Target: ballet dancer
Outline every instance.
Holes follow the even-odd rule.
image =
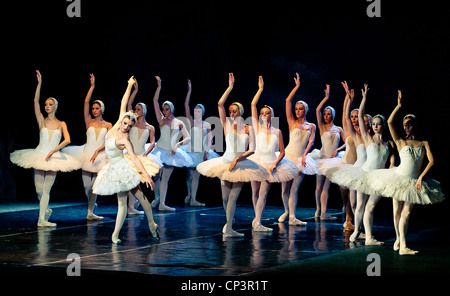
[[[335,111],[333,107],[329,106],[325,107],[322,116],[322,108],[329,99],[330,89],[329,85],[326,85],[325,93],[325,97],[319,104],[316,109],[317,125],[318,125],[322,143],[322,147],[319,152],[316,148],[309,154],[312,158],[321,159],[330,158],[333,154],[338,146],[340,139],[344,137],[344,133],[342,128],[334,125]],[[317,169],[316,180],[316,189],[315,191],[316,207],[315,217],[324,220],[334,220],[337,218],[331,216],[326,213],[329,195],[330,179],[320,174],[321,173]]]
[[[391,114],[387,122],[390,132],[398,151],[400,158],[400,163],[398,167],[394,167],[390,169],[379,169],[368,172],[365,177],[365,181],[368,189],[366,192],[373,192],[377,195],[393,198],[393,211],[396,240],[393,247],[395,251],[399,251],[399,255],[414,255],[419,252],[406,247],[406,239],[411,211],[415,204],[434,204],[444,201],[444,195],[438,181],[425,176],[434,164],[434,158],[428,141],[419,140],[417,136],[417,124],[416,117],[410,113],[403,118],[403,127],[406,137],[401,137],[395,126],[395,120],[402,106],[402,95],[400,89],[398,92],[397,105]],[[422,171],[422,165],[426,155],[428,163]]]
[[[199,183],[200,174],[196,169],[197,164],[212,158],[219,157],[219,155],[211,149],[212,141],[211,124],[202,120],[205,112],[205,107],[201,104],[197,104],[194,108],[194,117],[192,117],[189,106],[190,98],[192,90],[192,85],[190,80],[188,80],[188,91],[186,97],[184,106],[185,110],[185,114],[190,124],[191,129],[190,130],[191,142],[179,148],[188,153],[193,162],[192,166],[187,167],[187,174],[186,181],[188,194],[185,199],[185,204],[189,204],[191,206],[205,206],[205,204],[201,203],[196,200],[197,191]]]
[[[223,156],[205,161],[201,163],[197,166],[197,170],[203,175],[209,177],[218,177],[221,181],[221,189],[224,209],[226,213],[226,223],[222,230],[225,237],[241,237],[245,234],[233,230],[234,217],[237,199],[244,183],[252,181],[262,181],[268,178],[269,174],[265,168],[246,158],[254,153],[255,145],[253,128],[243,122],[244,109],[241,103],[235,102],[230,105],[228,110],[231,117],[227,117],[224,105],[228,97],[234,86],[235,79],[233,73],[229,73],[229,85],[218,102],[218,107],[219,115],[224,131],[226,145],[226,149]]]
[[[125,220],[127,213],[127,192],[131,191],[139,201],[147,217],[149,228],[151,233],[154,237],[158,237],[158,225],[154,222],[152,210],[151,206],[147,198],[143,194],[138,185],[143,182],[153,190],[154,184],[151,177],[158,173],[160,166],[150,159],[145,159],[145,165],[134,153],[133,146],[129,140],[129,131],[134,126],[137,121],[137,115],[132,111],[126,112],[127,104],[131,91],[132,86],[136,82],[132,76],[128,81],[128,85],[121,102],[119,119],[106,135],[106,139],[105,148],[109,163],[103,167],[99,172],[93,187],[93,193],[103,195],[111,195],[117,193],[118,203],[118,208],[115,228],[111,238],[114,244],[120,243],[119,234]],[[123,154],[123,149],[127,149],[128,155]]]
[[[68,146],[63,149],[62,152],[67,153],[79,159],[82,163],[82,179],[85,192],[88,202],[87,220],[101,220],[104,218],[93,213],[96,206],[97,195],[92,192],[92,188],[98,172],[107,162],[107,157],[104,150],[105,146],[105,134],[111,129],[112,125],[111,123],[105,121],[102,116],[103,116],[105,110],[105,106],[103,102],[99,100],[95,100],[91,105],[90,103],[95,86],[95,76],[90,73],[90,87],[84,101],[84,118],[86,129],[86,144],[79,146]]]
[[[258,86],[259,88],[251,103],[252,125],[256,131],[256,146],[255,153],[248,158],[252,160],[266,168],[270,175],[266,180],[260,181],[251,181],[252,195],[252,199],[255,212],[255,217],[251,224],[254,231],[259,231],[264,232],[271,231],[274,229],[261,225],[261,221],[267,198],[272,183],[277,182],[287,182],[292,180],[299,174],[299,170],[293,161],[289,159],[284,159],[285,153],[282,134],[279,129],[272,127],[271,123],[274,116],[273,110],[270,106],[264,105],[260,110],[259,117],[257,110],[257,104],[264,88],[264,82],[262,76],[259,76]],[[275,152],[279,148],[278,157]]]
[[[158,164],[162,167],[162,162],[155,156],[150,153],[155,146],[155,131],[154,127],[146,122],[147,106],[145,103],[140,102],[135,105],[135,112],[138,116],[137,122],[131,129],[129,132],[130,141],[132,144],[135,153],[140,160],[145,162],[144,158],[148,157]],[[136,210],[135,206],[136,202],[135,197],[130,190],[128,193],[128,215],[143,214],[145,212]],[[138,91],[138,83],[135,78],[134,89],[128,101],[127,107],[127,111],[133,110],[132,106]],[[150,138],[150,144],[146,144]],[[126,149],[124,151],[126,154]]]
[[[39,129],[39,145],[34,149],[28,149],[16,150],[10,154],[10,161],[23,168],[34,168],[34,174],[35,187],[39,202],[39,216],[37,224],[38,227],[56,227],[56,223],[49,222],[48,220],[52,212],[49,208],[50,193],[58,171],[67,172],[80,169],[82,164],[79,160],[72,156],[59,151],[64,147],[70,143],[70,135],[66,123],[57,119],[56,114],[58,106],[58,102],[55,98],[51,97],[45,100],[45,111],[48,116],[44,118],[39,104],[42,81],[42,74],[36,69],[38,83],[36,89],[34,99],[34,110]],[[65,139],[61,143],[61,136]]]
[[[278,222],[284,222],[288,218],[289,225],[306,225],[307,223],[296,218],[295,214],[297,205],[299,188],[303,180],[305,174],[314,174],[307,165],[307,155],[314,145],[316,125],[315,124],[307,122],[306,117],[309,108],[307,103],[303,101],[299,101],[295,103],[295,118],[292,112],[292,107],[291,102],[300,86],[300,78],[298,73],[296,73],[295,86],[286,99],[286,105],[285,109],[287,120],[289,127],[289,142],[285,149],[285,157],[295,162],[300,170],[293,180],[287,181],[281,183],[282,193],[282,199],[285,212],[279,217]]]
[[[365,235],[365,245],[382,245],[383,243],[375,239],[372,234],[373,218],[373,214],[375,207],[378,202],[380,197],[374,194],[369,195],[363,193],[368,191],[364,188],[366,184],[363,180],[367,172],[376,169],[384,168],[389,157],[390,159],[390,167],[394,166],[395,158],[393,153],[393,141],[388,141],[383,139],[383,135],[384,127],[387,127],[385,117],[378,114],[372,118],[372,129],[374,133],[373,137],[365,126],[363,117],[358,118],[360,128],[359,129],[366,151],[366,160],[362,166],[351,166],[345,169],[340,170],[333,175],[333,180],[336,180],[338,184],[357,191],[357,204],[355,212],[355,229],[353,233],[350,237],[350,241],[354,242],[360,234],[362,229],[362,225],[364,225]],[[366,83],[362,92],[362,99],[359,111],[364,115],[368,87]]]
[[[175,208],[169,207],[165,204],[169,179],[173,171],[174,167],[188,167],[193,165],[193,161],[188,154],[179,148],[182,145],[188,144],[191,139],[189,134],[183,122],[174,117],[174,106],[172,102],[168,101],[163,102],[161,111],[158,101],[161,88],[161,81],[160,77],[156,76],[158,86],[153,99],[153,103],[156,117],[160,128],[160,137],[156,144],[156,146],[151,153],[157,156],[164,165],[161,172],[159,180],[155,185],[159,187],[157,190],[158,194],[155,194],[155,199],[152,203],[152,207],[156,207],[159,202],[159,211],[175,211]],[[183,141],[178,141],[180,130],[183,137]]]
[[[351,103],[350,98],[353,99],[354,95],[353,88],[351,91],[347,92],[344,100],[342,116],[342,120],[345,137],[345,143],[333,153],[332,158],[321,160],[318,166],[318,170],[330,180],[333,173],[347,164],[351,165],[355,163],[357,157],[355,144],[349,128],[350,123],[355,131],[359,131],[359,126],[358,119],[359,111],[357,108],[352,110],[349,117],[347,113],[350,109]],[[346,219],[343,225],[345,231],[353,231],[354,227],[352,224],[354,207],[356,209],[356,191],[347,189],[349,188],[340,185],[339,187],[343,201],[343,207]],[[342,158],[336,157],[340,151],[345,148],[345,151]],[[343,82],[342,84],[347,91],[348,88],[347,83]]]

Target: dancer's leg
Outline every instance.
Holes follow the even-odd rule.
[[[56,226],[56,223],[54,223],[48,222],[48,219],[51,214],[51,210],[48,208],[50,196],[50,192],[56,178],[56,176],[57,172],[53,171],[48,171],[44,172],[44,179],[42,189],[42,193],[39,206],[39,215],[38,226],[48,226],[52,227]]]
[[[304,177],[304,175],[301,171],[292,181],[290,191],[288,205],[289,203],[289,225],[306,225],[307,223],[300,220],[296,218],[295,213],[296,215],[296,210],[298,198],[298,191]]]
[[[190,195],[190,200],[189,204],[192,206],[205,206],[205,204],[201,203],[196,200],[196,196],[199,184],[200,177],[200,173],[194,168],[188,168],[188,173],[190,176],[190,188],[188,191],[189,197]]]
[[[403,208],[401,212],[401,216],[399,222],[400,244],[399,254],[402,255],[413,255],[418,253],[418,251],[410,250],[412,249],[407,248],[406,243],[406,238],[408,230],[409,222],[410,217],[412,208],[415,205],[409,202],[404,202]]]
[[[151,204],[152,207],[154,208],[158,206],[160,199],[160,191],[161,179],[162,169],[160,169],[160,171],[153,177],[154,185],[154,199]]]
[[[116,244],[120,243],[121,241],[119,238],[119,234],[124,222],[127,215],[127,192],[120,192],[118,193],[117,194],[118,204],[118,208],[114,231],[112,235],[112,242]]]
[[[324,177],[323,187],[320,198],[321,210],[321,220],[334,220],[338,218],[330,216],[325,212],[327,211],[327,207],[329,196],[329,190],[331,183],[331,182],[328,178]]]
[[[363,193],[358,191],[357,194],[357,204],[355,213],[354,217],[355,223],[355,229],[353,233],[350,237],[350,241],[353,242],[357,239],[361,232],[361,229],[363,225],[363,220],[365,207],[368,199],[368,195],[364,194]]]
[[[268,194],[269,190],[272,184],[266,181],[262,181],[260,184],[259,192],[259,196],[255,207],[255,218],[252,223],[253,230],[258,231],[272,231],[273,229],[263,226],[261,224],[262,215],[265,207]]]
[[[161,181],[160,186],[160,197],[159,210],[162,211],[175,211],[175,208],[170,207],[166,206],[165,202],[167,193],[168,185],[169,180],[174,168],[173,166],[167,166],[165,165],[162,169]]]
[[[339,186],[341,195],[343,202],[343,207],[345,211],[345,215],[346,219],[343,226],[345,230],[350,231],[350,230],[354,230],[354,227],[351,222],[352,222],[352,217],[353,217],[350,203],[350,199],[349,194],[350,196],[350,191],[347,187]]]
[[[364,213],[364,220],[363,220],[366,238],[365,241],[365,245],[383,245],[384,243],[385,242],[378,241],[373,237],[372,232],[373,222],[373,218],[374,210],[376,205],[380,199],[380,196],[374,195],[370,195],[370,196],[366,204],[365,210]]]
[[[234,217],[235,213],[237,200],[244,183],[240,182],[233,183],[225,181],[221,181],[222,187],[222,193],[228,193],[228,196],[223,196],[224,204],[225,209],[226,213],[227,222],[224,227],[223,232],[226,237],[236,236],[240,237],[244,235],[233,230],[232,226],[234,221]],[[228,187],[229,189],[225,188],[224,187]]]
[[[396,235],[396,240],[393,247],[394,251],[398,251],[400,247],[400,240],[399,223],[401,215],[402,210],[404,203],[403,201],[399,201],[395,199],[391,199],[393,200],[393,213],[394,227]]]
[[[95,215],[93,212],[96,205],[96,203],[97,195],[92,192],[93,185],[95,182],[97,175],[96,173],[89,172],[83,170],[82,173],[82,179],[85,192],[86,195],[88,199],[88,205],[87,220],[101,220],[104,218],[103,217]]]
[[[289,215],[289,202],[290,192],[291,188],[292,180],[291,181],[283,182],[281,184],[282,193],[281,191],[282,200],[284,208],[284,212],[278,219],[279,222],[284,222]]]
[[[316,209],[315,216],[316,218],[320,217],[321,209],[321,196],[323,189],[324,181],[325,177],[321,175],[316,175],[316,187],[315,191]]]
[[[128,199],[128,209],[127,211],[129,215],[139,215],[144,214],[144,211],[140,211],[136,210],[135,205],[136,201],[136,197],[133,190],[127,193]],[[140,202],[139,198],[138,201]],[[140,185],[137,186],[140,187]]]
[[[155,222],[153,216],[152,208],[148,200],[143,193],[139,185],[135,188],[131,192],[139,201],[143,209],[148,221],[149,228],[152,234],[155,238],[159,238],[158,227],[158,226]]]

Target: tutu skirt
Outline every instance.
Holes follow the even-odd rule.
[[[188,167],[194,168],[199,164],[204,161],[204,153],[202,152],[191,152],[187,150],[188,145],[184,145],[179,148],[180,149],[185,152],[189,155],[193,163],[191,166]],[[211,149],[209,149],[209,150],[207,153],[207,157],[208,161],[210,159],[216,158],[221,156]]]
[[[226,160],[222,157],[217,157],[203,162],[197,165],[196,169],[201,174],[208,177],[216,177],[222,180],[232,182],[239,182],[262,181],[268,178],[269,174],[266,169],[262,166],[251,160],[247,159],[238,162],[231,172],[229,168],[232,162]]]
[[[90,160],[93,155],[85,151],[85,144],[80,146],[68,146],[61,150],[64,153],[66,153],[78,159],[82,164],[81,170],[94,173],[98,173],[103,166],[108,162],[108,159],[105,151],[104,150],[97,154],[97,156],[93,163]]]
[[[82,164],[78,159],[68,154],[64,153],[60,151],[54,153],[48,161],[45,160],[48,154],[43,153],[35,149],[24,149],[20,150],[16,150],[10,154],[10,158],[11,162],[21,167],[26,168],[32,168],[37,170],[50,171],[55,171],[68,172],[80,169]]]
[[[295,163],[291,159],[283,158],[277,166],[269,176],[266,180],[271,183],[277,183],[286,182],[291,180],[295,178],[299,173],[299,169]],[[265,163],[261,162],[255,154],[253,154],[247,159],[254,161],[262,166],[268,171],[270,167],[271,167],[273,163]]]
[[[177,148],[175,153],[173,156],[171,150],[167,150],[155,147],[152,151],[151,154],[152,154],[158,158],[159,158],[161,162],[165,165],[173,166],[178,167],[189,167],[193,166],[193,161],[189,155],[184,151],[179,148]]]
[[[438,203],[444,201],[444,195],[438,181],[430,178],[424,177],[422,181],[422,188],[419,192],[416,189],[417,178],[402,175],[397,173],[398,166],[390,169],[380,169],[369,172],[364,176],[363,181],[366,185],[362,188],[362,192],[369,194],[375,194],[379,196],[389,197],[401,201],[405,201],[417,204],[425,205]]]

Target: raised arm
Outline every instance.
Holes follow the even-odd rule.
[[[127,107],[127,111],[133,110],[133,109],[132,105],[137,94],[138,90],[138,84],[136,79],[135,78],[134,89],[130,96],[128,100]]]
[[[253,99],[251,103],[251,107],[252,123],[254,130],[256,127],[256,133],[258,133],[259,129],[259,118],[256,106],[262,93],[264,86],[264,82],[262,76],[259,76],[258,85],[258,90]]]
[[[326,87],[325,91],[324,89],[325,95],[324,99],[320,102],[316,109],[316,113],[317,123],[318,124],[320,133],[322,133],[323,128],[324,126],[322,116],[322,109],[326,102],[327,102],[329,98],[330,88],[330,87],[327,83]]]
[[[292,124],[296,123],[295,122],[295,117],[293,116],[292,109],[292,101],[296,93],[300,86],[300,78],[298,73],[296,73],[296,77],[294,77],[295,84],[296,84],[294,88],[292,89],[290,93],[286,99],[285,109],[287,120],[289,127],[289,131],[291,128]]]
[[[41,112],[40,107],[39,101],[40,99],[40,93],[42,81],[42,77],[40,72],[38,71],[40,70],[36,70],[38,83],[36,89],[34,99],[34,107],[36,119],[38,124],[39,130],[44,126],[44,118]]]
[[[155,115],[158,122],[161,127],[162,124],[163,115],[162,113],[158,102],[161,89],[161,80],[159,76],[155,76],[158,85],[153,98],[153,102]]]
[[[118,119],[114,126],[114,127],[120,125],[120,121],[123,115],[127,112],[126,108],[127,108],[128,101],[131,91],[131,89],[135,81],[133,75],[128,81],[127,89],[126,90],[122,98],[121,102],[119,118]]]
[[[185,100],[184,106],[185,110],[185,114],[186,118],[190,121],[191,126],[193,126],[194,125],[193,118],[191,114],[189,105],[191,93],[192,91],[192,85],[190,80],[188,78],[188,89]]]
[[[397,105],[392,112],[387,121],[390,133],[399,150],[403,147],[400,147],[400,141],[401,139],[395,127],[394,122],[397,115],[399,111],[402,106],[402,95],[400,90],[398,90],[398,97],[397,99],[398,103]]]
[[[86,127],[86,129],[88,129],[91,121],[92,119],[89,112],[90,106],[90,102],[95,86],[95,77],[91,72],[90,77],[90,83],[91,85],[86,96],[84,103],[84,119]]]
[[[220,120],[223,126],[224,130],[225,134],[226,132],[226,120],[227,116],[226,111],[224,105],[230,93],[234,86],[235,79],[233,73],[229,73],[229,85],[218,102],[218,108]]]
[[[366,102],[366,98],[368,89],[369,89],[367,84],[364,84],[364,89],[361,89],[362,93],[362,100],[359,109],[359,114],[362,116],[358,116],[359,129],[361,133],[361,135],[366,145],[372,142],[372,139],[369,132],[366,129],[364,118]]]

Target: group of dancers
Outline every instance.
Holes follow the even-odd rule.
[[[190,80],[184,106],[190,129],[174,115],[174,104],[169,101],[158,103],[162,80],[156,76],[157,86],[153,99],[154,112],[160,129],[160,139],[155,143],[155,128],[146,122],[147,105],[141,102],[132,107],[138,88],[137,80],[131,77],[121,101],[119,118],[114,124],[104,121],[105,104],[99,100],[90,101],[95,87],[95,77],[91,73],[90,82],[91,86],[84,101],[84,115],[86,130],[86,145],[69,147],[70,137],[66,123],[55,118],[59,102],[52,97],[45,100],[46,117],[41,113],[40,94],[42,79],[40,72],[36,70],[38,82],[34,99],[34,107],[40,133],[39,145],[34,149],[15,150],[10,156],[12,163],[25,168],[33,168],[36,192],[39,200],[38,227],[55,227],[56,223],[48,222],[52,211],[49,207],[50,192],[57,173],[81,169],[83,183],[88,201],[87,220],[100,220],[104,218],[94,214],[97,195],[118,195],[118,210],[112,239],[113,243],[120,243],[119,234],[127,214],[145,214],[153,237],[159,237],[158,227],[153,218],[152,207],[165,211],[176,211],[165,204],[169,179],[175,167],[187,167],[187,195],[184,202],[193,206],[205,206],[196,200],[200,175],[220,179],[223,204],[227,216],[222,231],[225,237],[243,237],[242,233],[233,230],[237,200],[244,183],[250,182],[255,216],[251,226],[254,231],[271,232],[272,228],[262,225],[261,221],[271,183],[281,183],[281,195],[285,211],[277,220],[281,222],[288,221],[289,225],[307,225],[295,216],[299,189],[305,174],[316,175],[316,217],[322,220],[337,219],[327,214],[328,193],[331,182],[339,185],[344,204],[346,220],[344,224],[345,230],[353,231],[350,241],[365,237],[365,245],[383,245],[372,235],[373,213],[376,205],[382,196],[392,198],[396,238],[394,249],[402,255],[418,253],[406,247],[406,237],[411,210],[415,204],[431,204],[443,201],[444,196],[438,182],[425,176],[435,162],[428,142],[417,139],[416,117],[410,114],[403,118],[404,137],[396,130],[395,121],[402,105],[402,96],[399,90],[397,106],[387,120],[381,115],[372,116],[365,114],[368,86],[364,85],[359,109],[351,109],[355,95],[346,82],[342,83],[346,94],[343,106],[342,127],[334,125],[335,109],[330,106],[325,107],[330,95],[329,84],[325,90],[325,96],[316,109],[317,126],[307,121],[308,104],[303,101],[296,102],[292,113],[292,101],[300,86],[300,75],[296,74],[294,87],[286,99],[285,111],[289,128],[289,144],[284,148],[282,132],[271,124],[275,115],[272,107],[265,105],[258,112],[257,105],[264,88],[263,77],[259,77],[257,91],[251,103],[252,126],[243,122],[244,108],[240,102],[231,102],[226,112],[225,105],[235,83],[234,73],[229,73],[229,84],[218,103],[219,116],[225,137],[226,149],[222,156],[213,151],[211,125],[203,119],[205,108],[202,104],[195,105],[192,116],[189,105],[192,86]],[[155,198],[151,204],[140,187],[142,183],[154,190]],[[320,133],[322,148],[312,150],[317,128]],[[135,210],[135,198],[140,202],[144,213]],[[396,149],[400,158],[400,166],[394,166]],[[387,140],[384,133],[388,128],[393,140]],[[426,155],[429,162],[422,171],[422,162]],[[339,147],[341,138],[345,143]]]

